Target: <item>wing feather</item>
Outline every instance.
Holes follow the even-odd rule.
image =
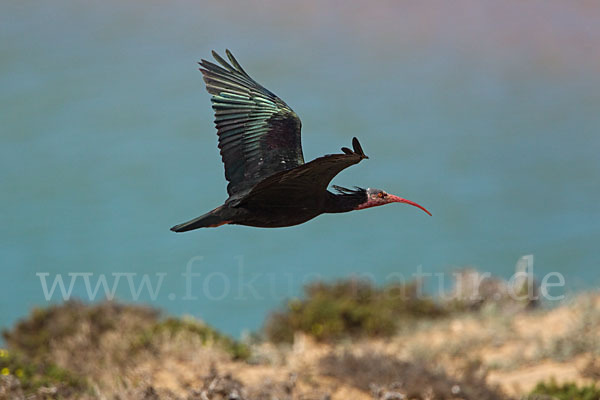
[[[326,190],[332,179],[343,170],[367,158],[358,140],[353,138],[353,150],[342,148],[343,154],[332,154],[323,156],[289,170],[282,171],[269,177],[255,186],[243,200],[234,205],[241,205],[248,204],[264,206],[282,206],[289,205],[289,198],[296,198],[296,199],[313,197],[316,192]],[[283,199],[280,193],[285,193]]]
[[[229,182],[227,189],[230,197],[239,198],[259,182],[276,173],[294,168],[304,163],[301,145],[301,121],[291,108],[274,94],[253,80],[240,65],[230,51],[226,50],[229,63],[214,51],[213,56],[219,65],[203,59],[200,64],[207,90],[211,95],[220,149],[226,178]]]

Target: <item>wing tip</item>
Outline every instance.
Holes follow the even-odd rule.
[[[239,74],[248,80],[253,81],[252,79],[245,71],[229,49],[225,49],[225,53],[227,58],[229,59],[229,64],[216,50],[210,50],[213,57],[220,66],[220,67],[207,60],[203,59],[199,62],[201,66],[209,70],[216,68],[224,69],[225,72],[235,74]]]
[[[353,137],[352,141],[353,151],[364,159],[368,159],[369,157],[365,154],[359,141],[357,138],[358,137]]]

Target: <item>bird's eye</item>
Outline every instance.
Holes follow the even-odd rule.
[[[379,194],[378,192],[378,197],[381,198],[382,198],[386,195],[382,192],[380,192]]]

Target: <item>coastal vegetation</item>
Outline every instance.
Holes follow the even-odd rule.
[[[507,282],[491,277],[478,291],[479,296],[472,296],[472,288],[463,283],[442,299],[423,296],[418,283],[378,285],[354,279],[309,284],[301,298],[289,300],[268,317],[262,330],[241,341],[223,334],[201,321],[190,317],[175,318],[148,307],[110,302],[91,304],[73,301],[38,309],[3,333],[5,346],[0,352],[0,399],[240,399],[244,400],[297,399],[462,399],[591,400],[600,399],[600,389],[594,384],[600,377],[600,295],[587,292],[551,308],[539,303],[512,300],[506,296]],[[478,271],[466,270],[456,279],[469,281]]]

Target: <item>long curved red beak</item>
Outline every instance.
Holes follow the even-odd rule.
[[[419,208],[425,212],[429,215],[432,216],[432,214],[426,209],[422,206],[416,203],[411,201],[394,195],[388,194],[387,198],[390,202],[394,202],[405,203],[416,207]]]

